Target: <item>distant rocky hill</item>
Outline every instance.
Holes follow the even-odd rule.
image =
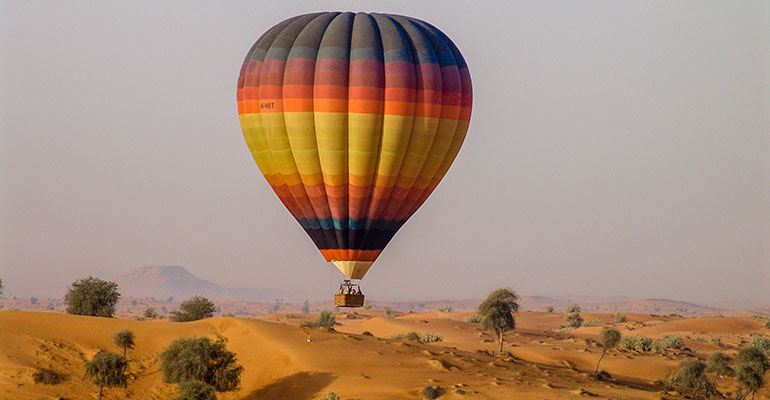
[[[304,301],[311,294],[268,289],[234,288],[224,287],[212,282],[200,278],[194,275],[181,266],[146,266],[134,269],[113,279],[119,285],[122,296],[127,297],[147,298],[152,297],[164,299],[171,297],[182,299],[197,295],[201,295],[216,300],[242,300],[256,302],[273,302],[277,297],[287,301]]]

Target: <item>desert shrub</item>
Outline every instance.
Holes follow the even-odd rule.
[[[581,324],[582,327],[588,327],[599,326],[603,325],[603,322],[599,320],[590,320],[586,321],[584,320]]]
[[[420,335],[419,342],[424,344],[427,343],[440,342],[444,341],[442,336],[430,333],[425,333]]]
[[[320,400],[340,400],[340,396],[336,394],[336,393],[332,391],[328,391],[324,397],[320,398]]]
[[[423,398],[429,400],[433,400],[437,399],[440,395],[440,388],[437,384],[437,386],[426,386],[421,390],[421,394]]]
[[[669,317],[681,317],[683,316],[677,313],[670,313],[666,315]]]
[[[574,328],[568,327],[564,327],[557,330],[561,333],[570,334],[574,331]]]
[[[36,305],[38,303],[39,299],[36,297],[32,297],[30,298],[30,302],[32,305]]]
[[[664,352],[670,348],[679,349],[684,345],[683,340],[681,336],[675,335],[665,335],[662,340],[655,341],[654,346],[654,350],[657,352]]]
[[[224,392],[236,390],[240,383],[240,376],[243,370],[242,366],[238,365],[235,353],[228,351],[222,341],[212,342],[209,338],[204,337],[200,338],[180,339],[173,341],[160,356],[164,382],[181,384],[188,381],[198,381],[204,384],[211,385],[217,392]]]
[[[689,359],[687,360],[683,360],[679,365],[679,369],[674,379],[676,383],[684,387],[696,389],[696,392],[702,389],[706,389],[709,384],[707,377],[705,373],[706,365],[698,359]]]
[[[34,383],[40,383],[44,384],[53,385],[61,383],[65,378],[61,375],[50,369],[40,369],[32,375]]]
[[[214,386],[195,380],[182,382],[178,385],[179,393],[180,395],[172,400],[216,400],[215,390]]]
[[[619,330],[613,327],[606,327],[601,330],[600,335],[602,339],[602,343],[603,347],[601,355],[598,361],[595,369],[594,374],[598,373],[600,363],[604,356],[607,350],[615,348],[619,343],[621,339],[621,334]]]
[[[465,319],[466,322],[473,323],[480,323],[481,321],[481,317],[477,314],[473,314],[475,315],[470,316]]]
[[[565,319],[569,327],[574,328],[578,328],[582,326],[583,320],[579,313],[575,312],[575,313],[568,314]]]
[[[719,346],[721,345],[721,337],[712,337],[711,339],[712,343],[713,343]]]
[[[736,358],[739,363],[750,364],[755,366],[763,373],[769,369],[770,365],[763,349],[758,346],[749,345],[742,348],[737,352]]]
[[[729,365],[729,357],[719,351],[711,353],[707,358],[706,363],[706,372],[712,373],[714,377],[712,381],[715,387],[719,378],[723,376],[731,376],[733,372]]]
[[[439,312],[452,312],[452,307],[450,306],[446,306],[438,309]]]
[[[615,322],[620,323],[622,323],[627,322],[627,318],[625,314],[621,313],[615,313],[613,316]]]
[[[760,348],[763,351],[767,354],[770,353],[770,339],[766,338],[767,337],[754,336],[748,346],[752,346]]]
[[[152,307],[148,307],[144,310],[143,315],[144,317],[148,319],[153,319],[158,318],[158,313]]]
[[[2,297],[3,293],[3,282],[1,278],[0,279],[0,298]]]
[[[113,336],[113,344],[118,347],[123,347],[123,356],[125,357],[127,349],[133,349],[135,345],[133,332],[129,330],[122,330],[118,332]]]
[[[328,329],[332,328],[337,321],[337,319],[331,311],[327,310],[322,310],[318,315],[313,323],[313,327],[324,328]]]
[[[553,313],[554,311],[554,307],[550,305],[549,305],[545,307],[545,311],[549,313]]]
[[[115,313],[117,303],[120,296],[116,283],[89,276],[89,277],[77,280],[73,282],[63,300],[67,306],[67,313],[78,315],[105,317],[113,317]]]
[[[104,387],[125,387],[127,384],[126,370],[128,365],[125,357],[115,353],[104,351],[99,351],[91,361],[86,362],[85,369],[84,379],[100,387],[99,391],[98,398],[102,397]]]
[[[305,302],[303,304],[301,311],[303,314],[307,314],[310,313],[310,304],[308,300],[305,300]]]
[[[764,325],[766,329],[767,328],[770,329],[770,319],[769,319],[767,320],[766,320]]]
[[[624,349],[629,350],[633,350],[641,352],[650,352],[653,348],[653,340],[647,337],[639,335],[634,335],[632,336],[628,336],[622,339],[621,346]]]
[[[394,312],[391,308],[386,306],[383,310],[383,315],[385,318],[392,319],[396,317],[396,312]]]
[[[371,332],[367,331],[364,331],[362,334],[362,335],[367,336],[373,337],[374,336]]]
[[[214,314],[216,308],[213,302],[206,298],[201,296],[193,296],[192,298],[181,303],[179,309],[171,312],[170,320],[174,322],[183,322],[194,321],[207,318],[211,318]]]
[[[484,329],[493,331],[499,340],[499,351],[503,352],[504,334],[506,332],[515,329],[515,320],[512,314],[519,311],[518,296],[512,289],[506,288],[501,288],[493,291],[487,297],[478,307],[478,313],[481,317],[481,323]]]
[[[285,313],[281,315],[285,318],[293,318],[293,314],[289,313]]]
[[[764,385],[764,381],[763,377],[764,373],[757,365],[749,363],[741,363],[737,365],[735,372],[735,379],[742,389],[753,395]]]
[[[581,307],[577,304],[575,303],[573,303],[567,307],[566,312],[567,313],[578,313],[582,311]]]
[[[367,303],[365,305],[364,303],[363,309],[366,310],[372,309],[372,305]]]

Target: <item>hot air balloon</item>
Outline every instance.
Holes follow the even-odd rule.
[[[243,134],[254,159],[267,181],[291,214],[308,234],[327,261],[332,263],[347,277],[334,301],[339,306],[360,306],[364,303],[359,284],[350,281],[361,280],[394,235],[425,201],[448,171],[465,138],[471,115],[472,91],[470,74],[461,53],[447,36],[429,23],[411,17],[373,13],[323,12],[297,16],[278,23],[262,35],[250,49],[241,68],[237,91],[238,111]]]

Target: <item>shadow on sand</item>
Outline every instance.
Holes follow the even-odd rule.
[[[305,400],[321,396],[321,391],[337,378],[332,373],[316,372],[300,372],[280,379],[265,387],[252,392],[245,396],[242,400]]]

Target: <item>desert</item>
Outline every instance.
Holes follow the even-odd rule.
[[[157,356],[175,339],[186,337],[206,337],[226,343],[244,369],[239,390],[218,395],[222,399],[315,399],[333,391],[343,399],[419,399],[425,385],[439,388],[440,398],[499,399],[562,399],[586,397],[616,399],[666,399],[689,398],[691,391],[669,383],[683,359],[702,358],[717,350],[732,355],[755,337],[768,337],[764,318],[710,316],[691,318],[645,314],[626,314],[625,322],[617,322],[612,314],[581,313],[584,318],[597,325],[565,330],[565,313],[523,311],[516,314],[517,328],[506,336],[503,353],[498,352],[495,337],[470,320],[474,312],[439,311],[416,313],[368,309],[336,313],[332,329],[308,328],[301,323],[315,319],[315,314],[269,314],[256,318],[219,317],[191,322],[90,317],[47,312],[0,310],[0,399],[78,399],[95,397],[96,387],[83,380],[83,363],[101,349],[116,351],[110,339],[114,332],[127,329],[136,335],[136,348],[128,350],[129,386],[105,389],[105,399],[167,399],[175,396],[175,386],[163,382]],[[591,374],[600,354],[599,329],[604,325],[617,327],[624,336],[640,334],[658,340],[667,335],[678,335],[684,342],[680,348],[651,353],[620,349],[609,351],[601,365],[602,376],[598,379]],[[51,369],[65,378],[57,385],[34,383],[32,374],[41,369]],[[427,343],[393,338],[410,332],[427,333],[442,337],[441,342]],[[718,389],[727,396],[739,390],[734,379],[720,379]],[[756,398],[766,398],[770,393],[766,387],[756,393]]]

